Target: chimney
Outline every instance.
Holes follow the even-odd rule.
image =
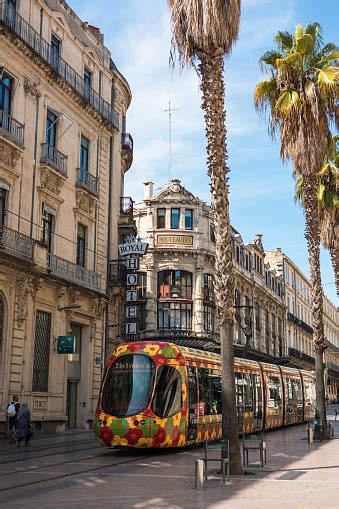
[[[153,196],[153,182],[145,182],[144,185],[144,201],[151,199]]]
[[[104,35],[101,33],[99,28],[95,26],[87,24],[87,27],[89,30],[94,36],[99,43],[99,44],[103,45],[104,41]]]

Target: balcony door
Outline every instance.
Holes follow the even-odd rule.
[[[15,26],[15,19],[17,4],[17,0],[7,0],[7,19],[6,21],[8,25],[12,28],[16,27]]]
[[[7,190],[1,187],[1,181],[0,183],[0,226],[3,225],[4,225],[5,219],[6,208],[7,194]]]
[[[79,178],[81,182],[85,182],[87,178],[89,159],[89,140],[82,136],[81,135],[80,148],[80,167]]]
[[[2,77],[0,81],[0,110],[7,114],[8,115],[10,115],[11,111],[11,107],[12,87],[13,81],[11,77],[4,72],[2,72]]]
[[[50,63],[53,68],[57,71],[59,70],[60,53],[61,47],[61,42],[53,33],[51,37],[50,56]]]

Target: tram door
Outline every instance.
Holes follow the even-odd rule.
[[[263,403],[262,382],[260,374],[252,374],[253,388],[253,425],[254,429],[262,429],[263,423]]]
[[[197,396],[197,387],[196,368],[189,366],[187,367],[188,377],[188,396],[189,400],[188,405],[189,412],[188,413],[188,433],[187,440],[195,440],[197,437],[198,413]]]

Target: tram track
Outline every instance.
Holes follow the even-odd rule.
[[[152,458],[157,458],[159,455],[145,455],[139,457],[118,462],[97,466],[63,474],[59,474],[43,479],[32,481],[27,482],[8,487],[0,488],[0,493],[12,490],[17,490],[30,486],[34,486],[43,484],[62,479],[66,479],[71,477],[94,472],[105,469],[113,467],[117,467],[128,464]],[[62,462],[61,464],[72,464],[75,462],[73,461]],[[77,463],[88,460],[88,458],[84,458],[83,460],[78,460]],[[59,466],[55,464],[50,466]],[[15,473],[19,473],[17,470]]]
[[[68,449],[64,451],[58,451],[51,453],[49,449],[54,449],[58,448],[67,447],[67,444],[56,444],[58,445],[48,447],[48,450],[40,448],[39,450],[35,449],[29,449],[29,456],[24,456],[21,450],[10,451],[11,457],[14,452],[15,458],[8,460],[4,461],[0,461],[0,466],[5,465],[11,463],[17,463],[19,459],[21,461],[19,462],[32,460],[47,457],[55,456],[63,454],[67,454],[90,450],[93,449],[98,449],[98,445],[94,445],[85,449],[80,448],[76,448]],[[82,446],[87,443],[92,443],[94,440],[89,440],[87,441],[78,442],[76,445]],[[45,450],[45,454],[34,454],[35,452],[39,452]],[[14,444],[13,448],[17,447]],[[28,452],[26,447],[25,451]],[[6,454],[8,455],[8,451]]]

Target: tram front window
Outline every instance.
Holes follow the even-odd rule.
[[[164,418],[172,416],[179,412],[182,406],[182,387],[180,374],[173,366],[163,365],[157,370],[156,384],[155,391],[151,407],[155,415]]]
[[[118,417],[123,417],[132,416],[141,413],[147,406],[153,389],[155,368],[154,363],[149,357],[142,355],[136,354],[122,356],[116,359],[111,365],[104,384],[102,396],[102,408],[105,413]]]

